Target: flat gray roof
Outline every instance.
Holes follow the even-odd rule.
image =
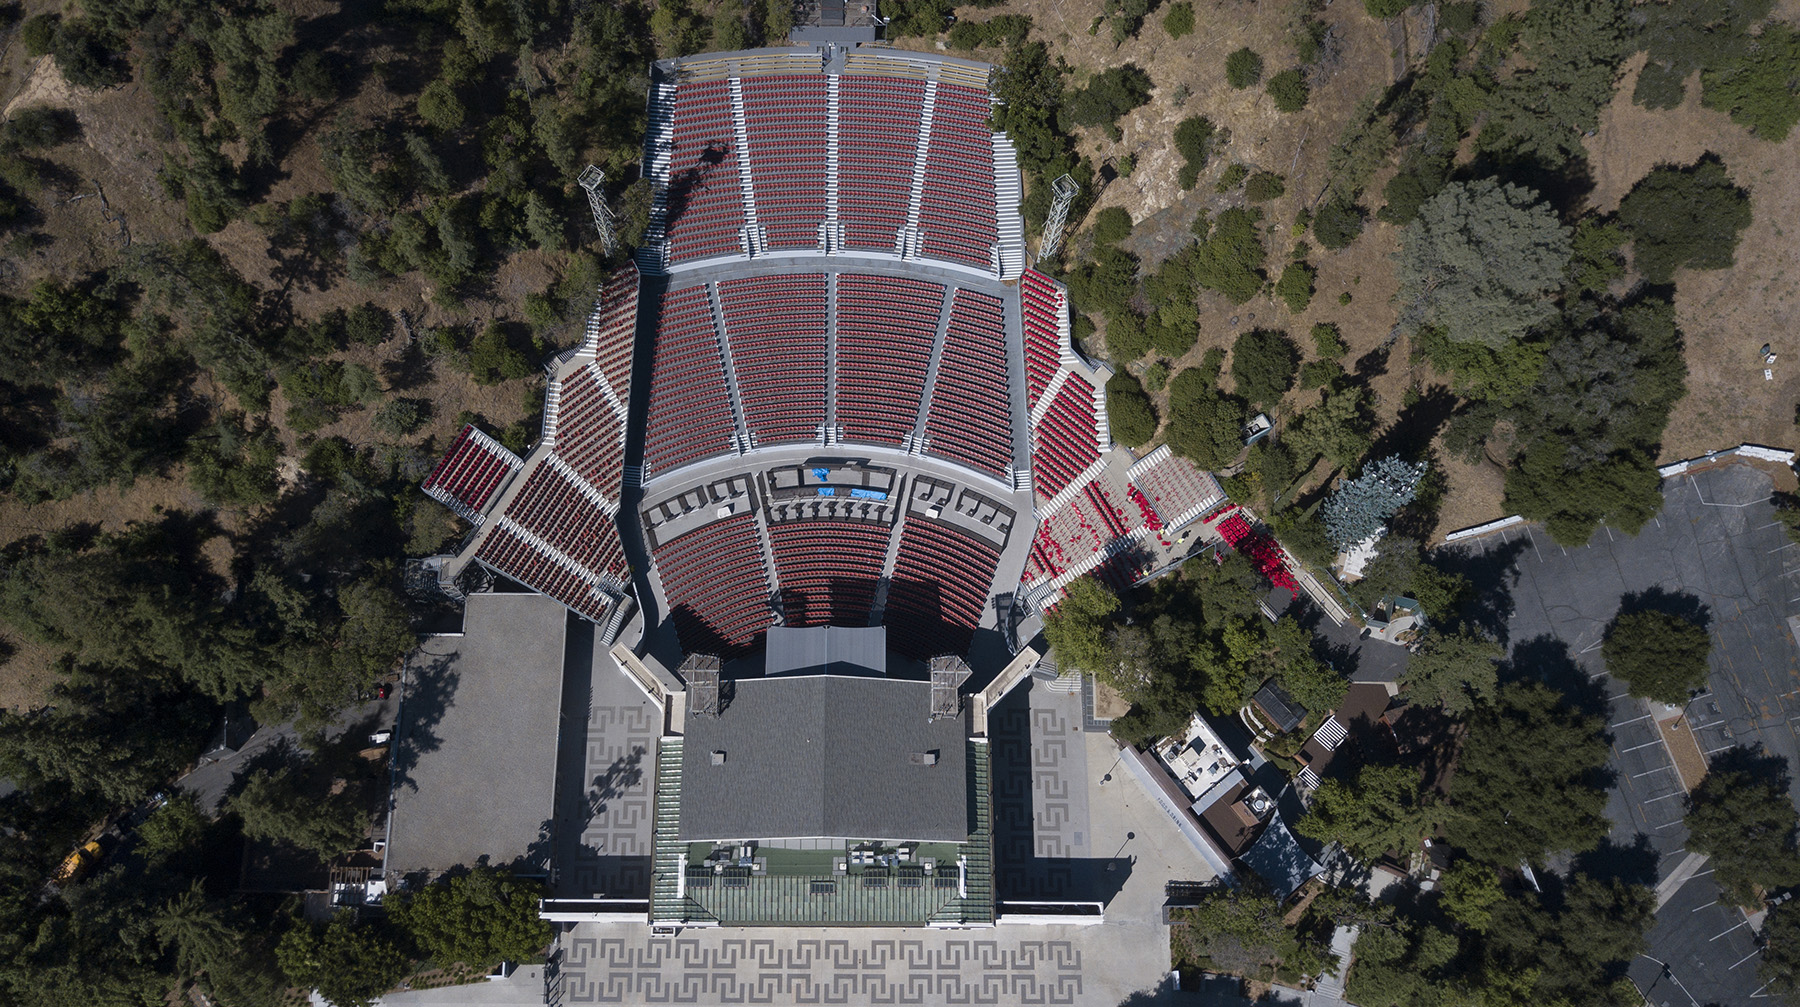
[[[463,636],[433,636],[409,657],[395,752],[394,803],[386,867],[390,874],[443,871],[487,856],[493,864],[508,864],[530,853],[553,814],[567,610],[553,598],[534,594],[473,594],[466,601]]]
[[[819,627],[771,627],[766,633],[764,673],[770,675],[804,672],[832,674],[868,674],[885,675],[887,667],[886,627]]]
[[[826,837],[831,838],[963,842],[970,835],[966,772],[967,727],[962,717],[930,721],[930,683],[922,681],[824,675],[793,675],[734,680],[732,697],[719,717],[687,717],[682,770],[680,840],[685,841]],[[913,757],[935,752],[935,765]],[[724,752],[722,764],[714,764],[714,752]]]

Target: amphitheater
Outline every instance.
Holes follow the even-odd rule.
[[[457,597],[508,584],[548,596],[594,625],[597,638],[665,711],[657,755],[653,923],[884,921],[982,926],[994,921],[984,813],[987,788],[982,702],[1032,669],[1037,619],[1072,579],[1090,573],[1126,585],[1183,559],[1199,520],[1223,500],[1214,479],[1163,448],[1140,457],[1110,441],[1103,388],[1110,371],[1072,346],[1066,289],[1028,265],[1020,211],[1021,179],[1010,138],[991,130],[990,66],[870,45],[823,45],[705,55],[654,64],[643,166],[657,194],[643,247],[601,290],[581,344],[550,361],[541,436],[523,459],[473,427],[463,430],[424,487],[472,525],[463,547],[437,567],[442,588]],[[722,814],[680,807],[682,780],[697,795],[700,775],[753,771],[697,743],[755,711],[840,710],[851,683],[821,696],[759,684],[795,673],[913,683],[850,704],[874,720],[855,738],[824,742],[825,787],[838,764],[890,743],[895,762],[870,769],[902,794],[955,806],[953,835],[892,835],[900,826],[861,827],[853,808],[826,825],[714,825]],[[967,783],[930,792],[897,763],[939,764]],[[856,907],[817,910],[818,897],[859,872],[866,874]],[[947,720],[967,750],[899,736]],[[932,896],[909,892],[934,863],[943,890]],[[784,872],[812,886],[798,896],[774,886]],[[749,778],[719,793],[754,792],[768,782]]]

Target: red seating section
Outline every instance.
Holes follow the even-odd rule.
[[[1028,406],[1035,409],[1041,395],[1051,382],[1060,365],[1059,292],[1049,279],[1035,270],[1026,270],[1020,283]]]
[[[631,370],[633,358],[638,307],[639,275],[634,265],[628,263],[605,285],[597,299],[596,309],[589,321],[587,336],[589,346],[596,356],[595,364],[622,404],[629,403]]]
[[[1101,457],[1097,444],[1094,387],[1084,378],[1072,371],[1033,430],[1033,482],[1036,492],[1045,500],[1052,499]]]
[[[970,638],[985,609],[1000,553],[986,542],[962,534],[950,526],[914,514],[906,518],[884,616],[891,648],[919,659],[945,653],[966,653]]]
[[[894,252],[897,232],[906,224],[925,86],[922,82],[847,74],[840,77],[839,122],[840,132],[839,203],[846,247]],[[986,198],[991,205],[993,198],[991,185]]]
[[[730,450],[733,418],[708,290],[703,284],[664,296],[652,370],[644,456],[646,475],[658,473],[692,461]]]
[[[481,435],[473,425],[467,425],[459,434],[443,458],[421,486],[425,491],[435,496],[452,498],[472,512],[481,512],[508,475],[521,467],[520,460],[508,452],[495,450],[492,441]]]
[[[505,515],[586,570],[623,582],[628,579],[628,568],[616,528],[611,518],[559,470],[553,465],[541,463],[533,469],[524,486],[508,503]]]
[[[666,542],[653,551],[681,644],[688,653],[735,654],[747,649],[773,620],[769,606],[771,595],[763,553],[754,515],[744,514],[719,521]]]
[[[676,91],[672,116],[672,146],[665,222],[669,262],[741,253],[739,233],[745,222],[738,170],[739,156],[734,137],[734,120],[728,83],[724,80],[681,85]]]
[[[1232,506],[1224,509],[1216,527],[1228,545],[1244,556],[1275,586],[1298,592],[1298,585],[1288,568],[1284,552],[1277,542],[1266,533],[1252,526],[1236,507]]]
[[[1002,477],[1012,461],[1012,427],[1002,302],[997,298],[960,288],[955,295],[928,415],[929,452]]]
[[[1128,536],[1143,525],[1143,517],[1118,507],[1101,482],[1091,482],[1078,494],[1043,520],[1034,539],[1026,579],[1053,578],[1071,570],[1086,568],[1094,556],[1109,547],[1115,540]]]
[[[827,217],[827,141],[828,123],[827,78],[821,74],[743,77],[742,89],[757,217],[772,249],[818,247],[818,226]]]
[[[562,381],[558,412],[556,453],[586,480],[614,500],[618,498],[623,464],[624,432],[619,417],[589,365],[572,371]]]
[[[925,188],[919,217],[925,255],[964,262],[984,270],[991,266],[991,250],[997,240],[994,167],[989,121],[990,105],[987,91],[940,81],[937,87],[925,172]]]
[[[840,274],[837,286],[836,416],[848,440],[899,445],[915,426],[945,290],[940,284],[892,277]]]
[[[774,523],[769,526],[787,623],[794,626],[867,626],[892,529],[882,524],[841,520],[806,520]]]
[[[488,531],[476,558],[505,575],[566,605],[592,621],[604,623],[611,609],[611,599],[594,590],[590,581],[542,554],[521,537],[502,527],[491,527]]]
[[[826,419],[826,278],[824,274],[801,274],[722,281],[717,287],[732,356],[738,391],[748,427],[762,443],[813,440]]]

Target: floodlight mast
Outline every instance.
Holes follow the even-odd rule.
[[[1062,235],[1068,212],[1074,199],[1080,193],[1080,188],[1071,175],[1065,173],[1054,181],[1051,186],[1054,197],[1054,201],[1045,224],[1038,257],[1040,261],[1053,257],[1060,248]]]
[[[613,222],[613,214],[606,204],[603,193],[605,181],[604,171],[590,163],[578,176],[578,182],[587,194],[594,221],[606,255],[610,257],[618,254],[618,243]]]

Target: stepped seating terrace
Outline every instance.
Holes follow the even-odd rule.
[[[655,474],[709,456],[731,451],[733,418],[710,300],[705,285],[665,294],[652,369],[644,455],[646,472]]]
[[[973,631],[983,615],[1000,556],[994,546],[956,531],[952,526],[914,514],[904,523],[884,616],[893,648],[919,658],[948,653],[966,653]]]
[[[837,347],[836,374],[837,418],[848,440],[900,445],[913,432],[941,311],[945,288],[938,283],[873,275],[841,274],[837,284]]]
[[[772,523],[769,528],[787,624],[791,626],[867,626],[893,529],[884,524],[837,520],[803,520]]]
[[[730,656],[745,650],[772,622],[767,568],[754,514],[743,514],[721,520],[658,545],[653,552],[678,635],[686,652]]]
[[[1071,371],[1046,411],[1033,428],[1033,488],[1042,499],[1050,501],[1101,457],[1096,441],[1095,390],[1090,382]]]
[[[471,424],[465,426],[444,456],[422,485],[424,491],[465,518],[479,523],[481,513],[508,478],[524,466],[521,460]]]
[[[741,82],[750,147],[748,156],[758,218],[772,250],[818,247],[818,225],[827,217],[827,77],[815,74],[746,77]]]
[[[717,288],[746,425],[761,443],[815,440],[826,417],[826,278],[824,274],[797,274],[721,281]]]
[[[669,262],[674,262],[740,253],[740,231],[745,223],[739,176],[739,159],[729,87],[725,80],[698,83],[685,83],[675,91],[672,125],[672,150],[669,162],[670,177],[665,206],[665,228]]]
[[[930,452],[1004,478],[1013,461],[1012,417],[1003,308],[1001,300],[966,289],[957,289],[953,303],[926,428]]]

